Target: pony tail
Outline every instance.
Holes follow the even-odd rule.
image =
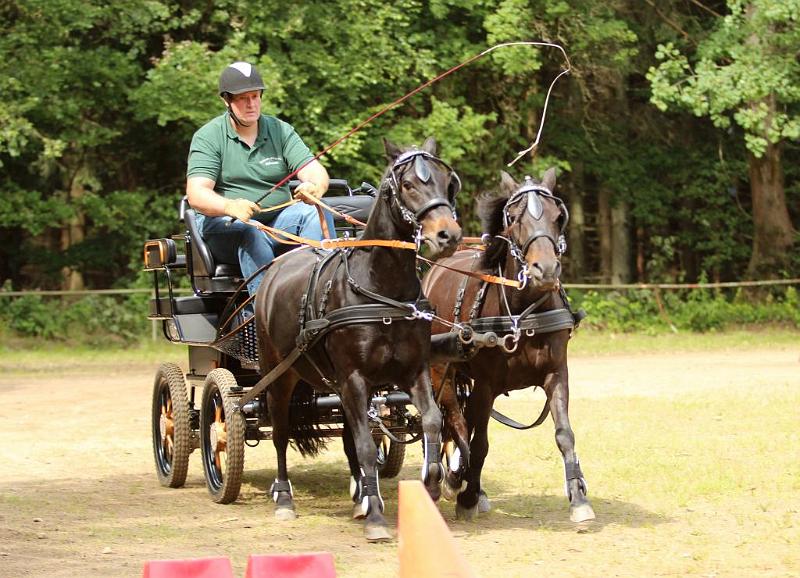
[[[327,447],[327,438],[318,436],[321,429],[317,426],[318,419],[313,405],[314,393],[313,389],[307,382],[299,381],[294,389],[290,406],[290,433],[291,445],[305,457],[314,457]]]

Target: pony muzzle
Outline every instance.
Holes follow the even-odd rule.
[[[449,210],[441,211],[438,209],[431,212],[423,221],[421,233],[422,239],[431,252],[431,257],[448,257],[454,253],[462,239],[462,232],[461,228],[455,220]]]

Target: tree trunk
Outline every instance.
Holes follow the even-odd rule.
[[[628,221],[628,202],[619,201],[611,207],[611,252],[612,256],[611,271],[611,282],[616,284],[629,283],[632,277],[630,257],[631,255],[631,248],[630,235]]]
[[[583,190],[585,189],[583,165],[581,161],[573,162],[572,185],[568,199],[569,220],[567,233],[568,249],[568,274],[570,282],[582,282],[586,276],[585,264],[584,241],[585,219]]]
[[[76,207],[75,216],[65,223],[61,230],[60,248],[63,253],[84,240],[85,236],[85,218],[82,211],[78,210],[76,201],[82,197],[85,191],[84,185],[86,181],[87,172],[85,167],[80,167],[69,184],[68,203]],[[76,291],[84,289],[84,281],[82,272],[76,268],[67,266],[62,269],[62,290]]]
[[[612,248],[612,223],[611,214],[610,193],[608,190],[601,187],[598,192],[598,218],[597,222],[600,254],[600,278],[603,283],[610,283],[612,276],[613,257]]]
[[[781,159],[782,155],[782,143],[768,144],[765,154],[760,159],[750,152],[748,156],[754,228],[752,252],[747,272],[749,278],[777,278],[781,276],[782,270],[788,263],[794,239],[794,233],[787,206],[784,188],[784,178]]]

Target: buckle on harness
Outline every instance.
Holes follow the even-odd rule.
[[[413,303],[410,306],[412,310],[410,316],[405,317],[405,319],[410,320],[417,320],[419,319],[427,321],[432,321],[434,316],[433,311],[419,310]]]

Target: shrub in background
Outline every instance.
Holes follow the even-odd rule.
[[[755,294],[743,289],[728,292],[710,289],[662,291],[639,289],[624,291],[568,291],[573,309],[583,308],[589,314],[581,326],[591,330],[653,334],[674,331],[706,332],[746,325],[777,324],[800,328],[800,300],[797,289],[792,286]],[[7,298],[0,310],[0,320],[4,328],[0,338],[15,336],[98,346],[128,343],[148,338],[151,334],[151,323],[147,318],[149,293],[122,295],[90,295],[79,298],[35,295]]]

